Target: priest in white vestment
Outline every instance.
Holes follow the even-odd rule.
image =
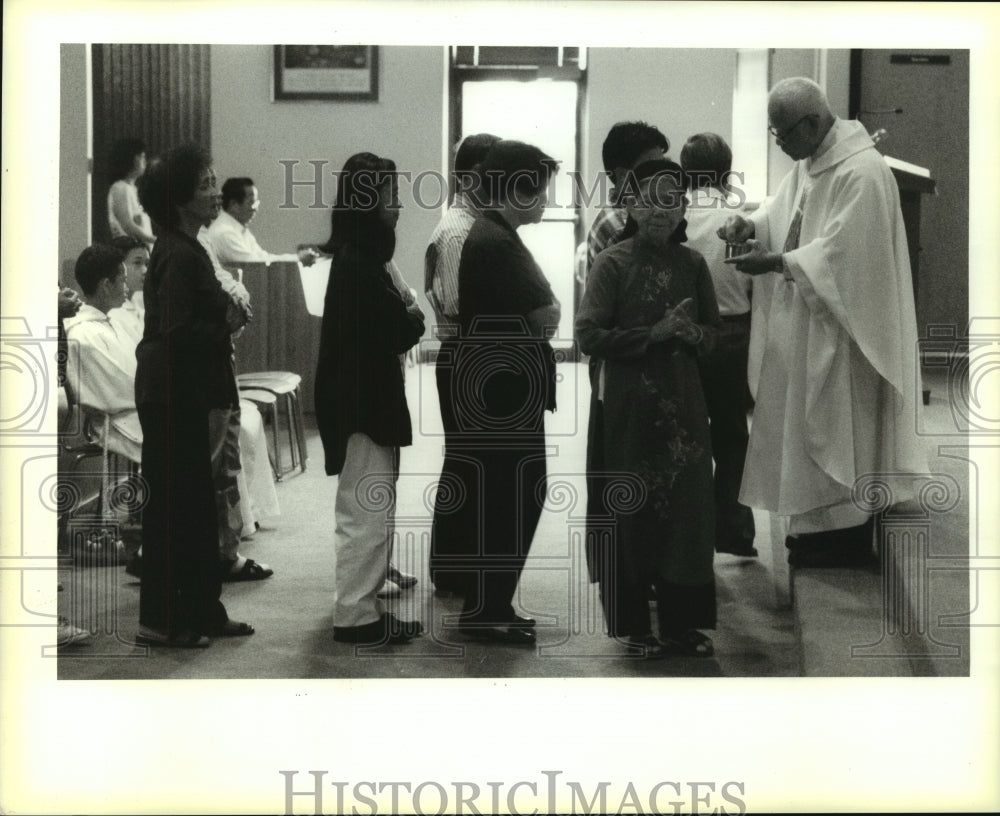
[[[916,320],[908,251],[896,180],[861,123],[835,118],[820,87],[809,79],[795,78],[781,81],[771,91],[768,104],[770,129],[782,151],[797,161],[772,199],[749,219],[734,215],[718,233],[726,241],[739,242],[754,238],[749,253],[731,260],[739,270],[755,274],[749,376],[756,403],[740,499],[742,503],[790,518],[788,545],[792,566],[850,566],[872,562],[871,516],[851,492],[860,478],[871,475],[890,484],[895,501],[909,497],[910,476],[927,472],[925,453],[916,435],[919,385]]]

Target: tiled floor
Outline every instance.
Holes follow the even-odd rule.
[[[584,365],[562,364],[559,397],[560,410],[548,418],[550,496],[523,576],[519,601],[523,609],[539,619],[537,649],[467,643],[447,629],[448,618],[459,610],[459,601],[435,596],[425,573],[429,488],[440,474],[441,441],[432,366],[410,367],[407,382],[416,442],[403,453],[397,520],[399,566],[420,576],[420,583],[396,602],[403,615],[421,618],[431,633],[407,646],[387,647],[363,655],[331,640],[333,498],[337,480],[324,476],[322,450],[314,428],[308,434],[310,456],[308,472],[287,478],[277,486],[283,513],[242,547],[244,553],[274,566],[276,576],[261,583],[225,585],[223,598],[233,618],[252,621],[258,632],[251,638],[217,642],[203,652],[170,651],[146,656],[130,644],[137,625],[138,584],[121,567],[65,570],[61,605],[80,625],[100,629],[88,643],[62,650],[60,678],[493,677],[789,676],[799,674],[800,662],[791,612],[775,589],[769,539],[761,536],[758,560],[717,555],[718,627],[712,634],[717,652],[713,659],[681,658],[645,662],[605,635],[595,585],[589,584],[578,536],[583,488],[588,385]]]
[[[261,583],[225,585],[223,597],[233,618],[250,621],[258,628],[254,637],[216,641],[207,651],[164,651],[148,655],[131,645],[137,625],[138,582],[125,575],[123,567],[64,569],[59,609],[96,633],[87,643],[61,650],[60,678],[134,678],[591,677],[710,676],[772,677],[817,674],[906,676],[913,672],[915,653],[923,674],[962,674],[968,671],[967,631],[959,661],[918,655],[922,643],[910,641],[908,657],[863,661],[851,649],[878,639],[886,597],[877,574],[804,572],[795,585],[798,614],[793,616],[781,534],[765,514],[757,514],[759,559],[717,555],[718,627],[712,634],[717,652],[712,659],[680,658],[644,662],[605,636],[595,585],[588,583],[579,537],[583,491],[588,384],[584,365],[560,365],[559,411],[547,418],[550,494],[521,583],[519,604],[539,620],[537,648],[469,644],[449,629],[450,618],[459,611],[459,601],[435,596],[426,574],[429,505],[441,462],[441,437],[432,366],[409,367],[407,386],[414,428],[414,446],[404,449],[397,510],[398,566],[419,576],[419,584],[392,604],[402,616],[421,618],[430,633],[410,644],[361,652],[331,640],[333,501],[337,479],[324,476],[322,450],[316,429],[308,429],[309,469],[278,484],[282,513],[242,546],[243,553],[274,566],[275,576]],[[968,465],[938,449],[938,436],[927,436],[933,470],[944,471],[959,492],[957,505],[928,520],[932,555],[967,555],[968,490],[963,477]],[[931,585],[929,623],[943,642],[955,643],[956,630],[942,631],[940,616],[968,610],[968,579],[942,569]],[[947,422],[949,395],[940,382],[922,419],[939,430]]]

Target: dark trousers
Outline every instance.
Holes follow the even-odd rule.
[[[510,621],[514,613],[512,601],[539,521],[546,494],[546,459],[544,417],[548,396],[548,370],[534,340],[523,346],[491,343],[483,349],[475,349],[479,363],[457,369],[462,373],[455,379],[455,407],[461,430],[453,455],[463,463],[465,496],[459,516],[463,531],[472,536],[474,551],[458,559],[465,566],[463,619],[491,625],[502,625]]]
[[[475,460],[465,448],[455,410],[453,379],[459,342],[445,339],[441,345],[435,372],[444,436],[445,455],[435,505],[429,562],[431,580],[438,589],[462,593],[468,575],[459,569],[465,559],[476,552],[478,539],[474,515],[465,506],[468,499],[466,485],[475,484],[478,472]]]
[[[208,414],[179,399],[169,405],[137,405],[143,433],[142,474],[148,486],[149,500],[143,514],[143,560],[140,596],[140,623],[175,636],[185,632],[207,634],[227,619],[226,611],[220,600],[221,582],[219,567],[217,515],[212,472]]]
[[[639,638],[652,632],[649,604],[651,583],[656,604],[656,619],[660,638],[676,637],[690,629],[714,629],[716,625],[716,594],[714,581],[700,586],[695,586],[673,583],[657,575],[655,566],[643,563],[634,558],[635,553],[628,550],[629,542],[614,542],[606,549],[607,561],[601,571],[599,581],[601,603],[610,636],[618,638],[633,636]]]
[[[478,508],[478,551],[467,562],[463,586],[465,598],[463,617],[498,625],[508,622],[514,613],[513,600],[541,514],[546,488],[546,467],[544,439],[542,435],[537,438],[499,443],[494,447],[482,446],[469,451],[479,470],[478,486],[471,485],[470,497]]]
[[[755,533],[752,511],[738,501],[748,442],[747,414],[751,406],[747,377],[750,322],[750,313],[734,317],[724,317],[718,333],[717,343],[712,352],[699,360],[701,380],[709,416],[713,458],[715,462],[714,483],[716,510],[716,533],[717,547],[725,549],[752,545]]]
[[[651,585],[654,591],[657,623],[661,637],[670,637],[692,629],[714,629],[716,624],[716,595],[714,581],[700,586],[673,583],[658,575],[654,560],[642,555],[649,552],[645,542],[624,541],[614,510],[608,506],[608,479],[615,475],[602,473],[603,461],[601,454],[605,444],[602,403],[594,398],[592,402],[588,444],[588,528],[586,540],[586,555],[591,580],[599,584],[600,598],[609,635],[616,638],[641,637],[652,632],[649,605]]]

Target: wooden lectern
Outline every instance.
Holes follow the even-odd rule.
[[[914,296],[915,308],[918,301],[918,289],[920,248],[920,222],[921,196],[936,193],[936,182],[931,177],[927,169],[887,156],[883,157],[892,171],[898,186],[900,197],[900,203],[906,232]],[[923,389],[923,404],[929,404],[930,389]]]
[[[242,282],[249,292],[253,318],[236,341],[236,363],[238,374],[279,369],[301,375],[301,394],[303,410],[312,413],[314,404],[313,389],[322,317],[310,312],[307,306],[300,266],[296,261],[275,261],[268,264],[257,262],[236,263],[223,265],[235,275],[242,269]]]

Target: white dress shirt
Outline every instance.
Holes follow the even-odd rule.
[[[298,256],[294,254],[275,255],[264,250],[259,244],[248,226],[242,224],[227,212],[223,211],[206,230],[206,237],[219,261],[224,263],[259,262],[269,263],[275,261],[298,260]]]
[[[752,282],[751,275],[737,271],[733,265],[725,263],[725,242],[718,237],[717,231],[737,210],[724,205],[733,203],[720,191],[714,188],[699,188],[691,192],[691,201],[686,213],[687,226],[686,230],[688,247],[697,251],[704,257],[710,272],[721,316],[734,316],[747,314],[750,310],[749,294]]]
[[[110,450],[136,462],[141,461],[142,432],[135,406],[134,384],[136,369],[135,346],[124,332],[120,333],[106,314],[89,304],[84,304],[75,316],[64,321],[68,352],[67,377],[81,405],[110,415],[110,433],[107,443]],[[103,436],[103,427],[97,427],[98,432]]]
[[[110,310],[107,315],[113,327],[120,337],[127,338],[134,348],[141,341],[144,331],[144,304],[143,293],[139,291],[133,293],[129,299],[124,302],[122,306]]]

